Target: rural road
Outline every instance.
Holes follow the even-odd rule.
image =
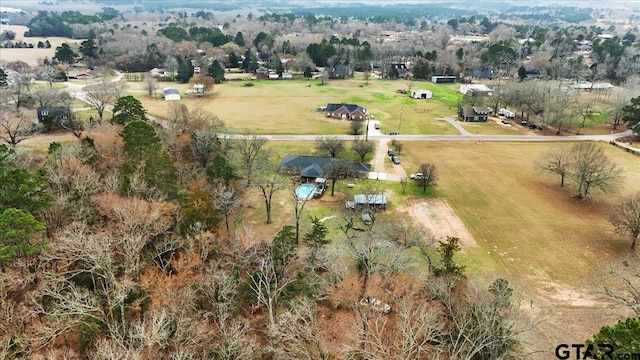
[[[620,137],[631,136],[633,131],[628,130],[620,133],[601,135],[576,135],[560,136],[528,135],[425,135],[368,135],[369,140],[384,141],[390,141],[394,139],[406,141],[475,141],[534,142],[553,142],[576,141],[610,141]],[[327,136],[325,135],[260,135],[270,140],[289,141],[314,141],[319,136]],[[356,137],[352,135],[331,135],[343,140],[354,140]],[[361,135],[357,138],[362,139]]]

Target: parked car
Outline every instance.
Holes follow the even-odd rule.
[[[527,127],[530,129],[535,129],[538,127],[534,124],[531,124]]]
[[[374,129],[379,130],[380,128],[380,123],[378,122],[377,121],[374,125]]]
[[[400,164],[400,160],[398,156],[392,156],[391,161],[392,159],[393,164]]]
[[[424,178],[422,177],[424,177],[422,173],[414,173],[416,174],[412,174],[411,173],[410,178],[416,180],[420,180]]]
[[[509,121],[503,119],[502,121],[501,119],[501,123],[507,125],[509,124]]]
[[[388,156],[392,157],[394,154],[394,150],[390,148],[389,150],[388,148]]]

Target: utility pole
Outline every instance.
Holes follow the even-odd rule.
[[[369,117],[367,116],[366,126],[365,135],[365,141],[368,141],[368,137],[369,123]]]

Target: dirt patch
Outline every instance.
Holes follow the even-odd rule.
[[[446,240],[447,236],[455,237],[459,238],[459,244],[463,247],[472,247],[477,245],[473,237],[464,224],[445,200],[440,198],[431,199],[409,200],[407,204],[407,210],[412,219],[431,231],[436,240]]]

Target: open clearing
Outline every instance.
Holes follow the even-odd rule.
[[[43,59],[47,57],[50,59],[54,57],[55,53],[55,49],[63,43],[67,43],[71,45],[78,45],[85,39],[75,39],[59,37],[24,37],[24,33],[28,30],[28,27],[19,25],[0,25],[0,34],[4,31],[12,31],[16,33],[15,41],[23,41],[27,43],[33,43],[34,48],[0,48],[0,62],[4,63],[21,60],[31,66],[38,66],[38,59]],[[51,48],[36,48],[39,41],[45,42],[47,39],[51,45]]]
[[[430,231],[437,241],[446,241],[446,237],[457,237],[459,240],[459,245],[466,248],[468,247],[477,246],[473,237],[469,232],[464,224],[445,200],[440,198],[432,198],[421,200],[408,200],[406,208],[409,214],[414,221]]]
[[[598,195],[589,203],[574,201],[572,189],[559,187],[559,178],[536,173],[533,163],[542,154],[554,146],[570,146],[570,144],[510,143],[481,143],[467,142],[453,143],[405,142],[405,157],[413,157],[412,163],[430,162],[437,166],[439,173],[438,189],[469,230],[479,246],[463,248],[461,260],[467,267],[467,272],[472,279],[481,279],[488,284],[497,277],[507,278],[522,297],[528,309],[547,318],[531,339],[540,339],[538,343],[532,344],[535,348],[546,348],[562,342],[580,342],[592,335],[605,323],[614,323],[623,311],[601,297],[604,268],[630,254],[629,244],[625,238],[615,235],[607,217],[610,208],[625,195],[637,190],[640,183],[640,158],[606,144],[602,144],[606,154],[624,169],[625,179],[620,182],[620,194]]]
[[[200,107],[218,116],[235,132],[250,131],[263,134],[349,134],[349,121],[327,118],[325,113],[315,109],[328,103],[353,103],[365,107],[368,114],[381,122],[381,133],[388,133],[393,131],[405,134],[458,134],[457,130],[447,123],[434,119],[445,116],[455,116],[456,110],[455,106],[450,104],[451,99],[460,97],[453,88],[424,82],[414,82],[413,86],[433,89],[435,98],[438,94],[442,99],[416,100],[395,91],[400,88],[408,88],[408,81],[370,80],[367,86],[363,80],[352,79],[331,81],[322,86],[318,80],[265,80],[253,81],[254,87],[242,87],[243,81],[230,81],[218,85],[204,98],[198,98],[192,94],[185,94],[180,102],[191,108]],[[155,100],[143,92],[143,83],[129,83],[129,92],[142,101],[143,106],[149,110],[149,114],[161,118],[168,118],[169,104],[161,99]],[[159,88],[168,87],[176,87],[184,93],[190,87],[186,84],[159,83]]]

